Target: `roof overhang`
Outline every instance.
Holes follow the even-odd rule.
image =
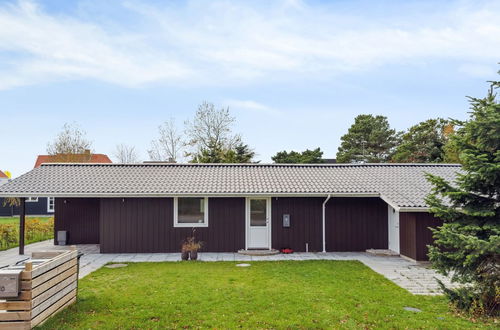
[[[250,193],[17,193],[1,194],[0,197],[45,197],[68,198],[157,198],[180,197],[217,197],[221,198],[226,197],[305,197],[326,197],[329,195],[332,197],[356,197],[361,198],[374,197],[378,197],[399,212],[429,212],[429,207],[401,207],[396,204],[381,194],[373,192],[364,193],[356,192],[351,193],[347,192],[315,193],[258,193],[252,192]]]

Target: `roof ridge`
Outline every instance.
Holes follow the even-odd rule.
[[[137,167],[145,166],[146,167],[205,167],[397,167],[395,166],[404,167],[460,167],[460,164],[448,163],[364,163],[360,164],[346,163],[338,163],[334,164],[328,163],[302,164],[278,163],[171,163],[165,162],[125,164],[127,163],[95,163],[87,162],[85,163],[43,163],[40,165],[44,167],[49,166],[114,166]]]

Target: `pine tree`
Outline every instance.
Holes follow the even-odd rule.
[[[376,163],[385,162],[390,159],[395,147],[399,144],[400,136],[393,128],[392,130],[385,116],[374,116],[370,114],[363,114],[357,116],[346,134],[341,137],[341,145],[338,150],[336,157],[338,163],[349,163],[353,162]]]
[[[302,164],[308,164],[323,163],[324,161],[322,157],[323,153],[319,147],[312,150],[307,149],[302,152],[291,151],[289,152],[285,151],[281,151],[275,154],[271,159],[276,163]]]
[[[463,285],[459,289],[447,288],[440,282],[445,293],[453,304],[459,309],[474,313],[498,316],[500,305],[500,138],[500,105],[493,90],[500,87],[500,82],[494,82],[485,98],[470,98],[472,112],[468,121],[462,122],[460,127],[452,138],[463,166],[455,182],[450,183],[437,176],[427,175],[433,186],[433,191],[427,198],[427,203],[435,215],[444,220],[443,226],[432,230],[435,240],[434,245],[429,247],[429,257],[434,268],[442,274],[451,274],[454,281]]]

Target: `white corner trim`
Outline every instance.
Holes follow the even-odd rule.
[[[174,217],[173,227],[181,227],[179,228],[186,227],[190,228],[197,227],[208,227],[208,219],[209,221],[208,208],[209,199],[208,197],[198,196],[198,198],[204,198],[204,223],[178,223],[178,198],[180,197],[174,197],[174,205],[173,209]],[[195,197],[197,196],[193,196],[191,197]]]

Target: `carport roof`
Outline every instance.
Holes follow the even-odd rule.
[[[61,163],[59,164],[44,164],[0,187],[0,196],[5,197],[153,197],[202,195],[207,196],[325,196],[329,194],[333,196],[379,196],[394,208],[426,208],[424,198],[431,191],[431,186],[425,177],[425,172],[440,176],[452,182],[461,166],[453,164],[316,164],[312,165],[284,164],[183,164],[161,163],[135,164],[77,164]]]

